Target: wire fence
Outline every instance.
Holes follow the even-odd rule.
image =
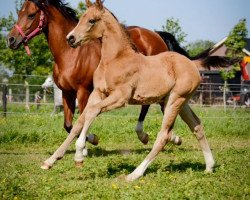
[[[0,84],[0,105],[1,103],[0,112],[0,116],[12,115],[31,114],[48,115],[55,111],[58,112],[62,111],[62,107],[58,108],[55,105],[53,87],[45,90],[41,87],[41,84],[30,84],[26,81],[24,84],[16,83],[9,83],[2,81]],[[233,84],[227,85],[211,83],[202,83],[194,95],[192,99],[190,99],[189,103],[194,106],[205,107],[223,107],[224,109],[231,108],[237,109],[244,108],[250,108],[250,100],[249,96],[250,86],[249,84]],[[46,77],[41,77],[44,81]]]

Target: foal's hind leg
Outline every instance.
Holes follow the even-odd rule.
[[[167,142],[171,141],[172,130],[175,120],[184,103],[186,100],[186,98],[181,97],[178,95],[174,93],[173,92],[170,96],[165,109],[164,114],[162,125],[160,132],[159,132],[156,140],[151,151],[150,152],[141,164],[130,174],[126,177],[127,182],[128,181],[132,181],[142,176],[149,165],[156,157],[161,150],[163,149]]]
[[[149,138],[148,134],[144,132],[143,128],[143,124],[146,116],[148,112],[150,105],[142,105],[141,110],[137,124],[135,130],[139,139],[143,144],[147,144],[149,139]],[[178,145],[181,145],[182,141],[181,138],[173,133],[172,132],[171,143]],[[164,103],[160,103],[162,113],[164,114],[164,107],[165,109]]]
[[[181,118],[185,121],[191,130],[195,135],[201,146],[205,160],[206,166],[206,171],[208,172],[212,172],[215,162],[210,148],[204,133],[203,127],[199,118],[197,117],[188,104],[186,104],[183,108],[180,113]]]

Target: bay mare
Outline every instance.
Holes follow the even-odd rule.
[[[8,46],[12,49],[18,49],[22,43],[26,44],[31,39],[40,33],[44,33],[46,37],[55,62],[53,68],[53,78],[55,83],[62,91],[63,97],[64,119],[64,126],[67,131],[70,132],[72,125],[73,116],[75,111],[75,100],[78,100],[80,113],[82,113],[85,107],[90,94],[93,89],[93,74],[100,61],[101,53],[101,44],[99,40],[95,40],[76,49],[72,49],[67,43],[66,36],[77,24],[78,20],[75,11],[69,7],[60,0],[48,0],[44,1],[30,0],[25,0],[18,14],[18,19],[16,24],[7,36],[7,40]],[[145,55],[154,55],[168,50],[167,46],[161,37],[156,33],[140,27],[133,26],[129,27],[126,27],[137,49]],[[136,128],[136,131],[139,139],[146,145],[148,141],[148,135],[143,130],[143,122],[147,113],[149,105],[143,105]],[[92,137],[91,144],[97,144],[98,142],[96,137]],[[180,140],[178,136],[173,141],[179,144]],[[167,37],[163,39],[167,40]]]
[[[72,47],[87,44],[94,39],[98,39],[102,42],[101,55],[101,60],[94,74],[94,89],[90,96],[88,103],[84,111],[78,119],[66,140],[64,142],[50,158],[46,160],[42,166],[43,169],[49,169],[55,161],[62,157],[69,145],[77,135],[80,135],[76,142],[76,146],[75,161],[78,167],[82,165],[84,158],[83,152],[85,147],[86,135],[90,125],[99,114],[118,108],[122,107],[128,104],[145,105],[163,101],[165,104],[164,115],[161,128],[151,151],[139,166],[130,174],[126,178],[127,181],[132,181],[142,176],[149,165],[156,157],[158,154],[171,139],[173,134],[172,129],[178,113],[194,133],[201,146],[205,160],[207,172],[212,172],[215,164],[211,150],[205,136],[201,122],[188,105],[188,101],[199,85],[201,78],[195,62],[190,60],[184,56],[173,52],[167,52],[154,56],[144,56],[134,49],[127,33],[114,16],[107,9],[103,7],[102,1],[98,0],[92,5],[91,1],[86,1],[88,8],[80,20],[77,26],[68,34],[67,39]]]

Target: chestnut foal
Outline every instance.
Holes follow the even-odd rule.
[[[199,85],[201,79],[196,64],[187,58],[179,54],[172,52],[167,52],[154,56],[145,56],[137,52],[134,48],[127,33],[114,17],[103,5],[101,0],[97,0],[93,5],[86,0],[88,8],[81,18],[77,26],[68,34],[67,38],[72,47],[85,44],[94,39],[98,39],[102,42],[101,55],[101,60],[94,74],[94,89],[90,96],[86,107],[81,115],[78,119],[66,140],[52,156],[44,162],[42,168],[47,169],[51,167],[55,161],[63,156],[67,148],[74,138],[81,133],[76,142],[76,147],[75,160],[78,165],[82,164],[84,158],[83,151],[85,147],[86,135],[90,125],[99,114],[108,111],[125,106],[127,104],[146,105],[163,101],[165,105],[164,115],[160,132],[159,133],[151,151],[140,165],[130,174],[126,178],[127,181],[132,181],[142,176],[149,165],[156,157],[158,154],[171,139],[173,126],[178,113],[194,133],[201,146],[205,160],[207,172],[213,172],[214,161],[213,156],[205,136],[201,122],[188,105],[188,101]]]

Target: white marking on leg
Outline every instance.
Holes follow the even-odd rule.
[[[86,143],[86,133],[87,131],[84,127],[80,135],[80,136],[77,140],[75,146],[76,146],[76,150],[74,160],[77,162],[82,162],[84,159],[84,154],[86,153],[85,149]]]
[[[133,172],[126,177],[127,182],[128,181],[132,181],[137,179],[142,176],[143,176],[144,173],[147,168],[154,159],[151,160],[145,159]]]

